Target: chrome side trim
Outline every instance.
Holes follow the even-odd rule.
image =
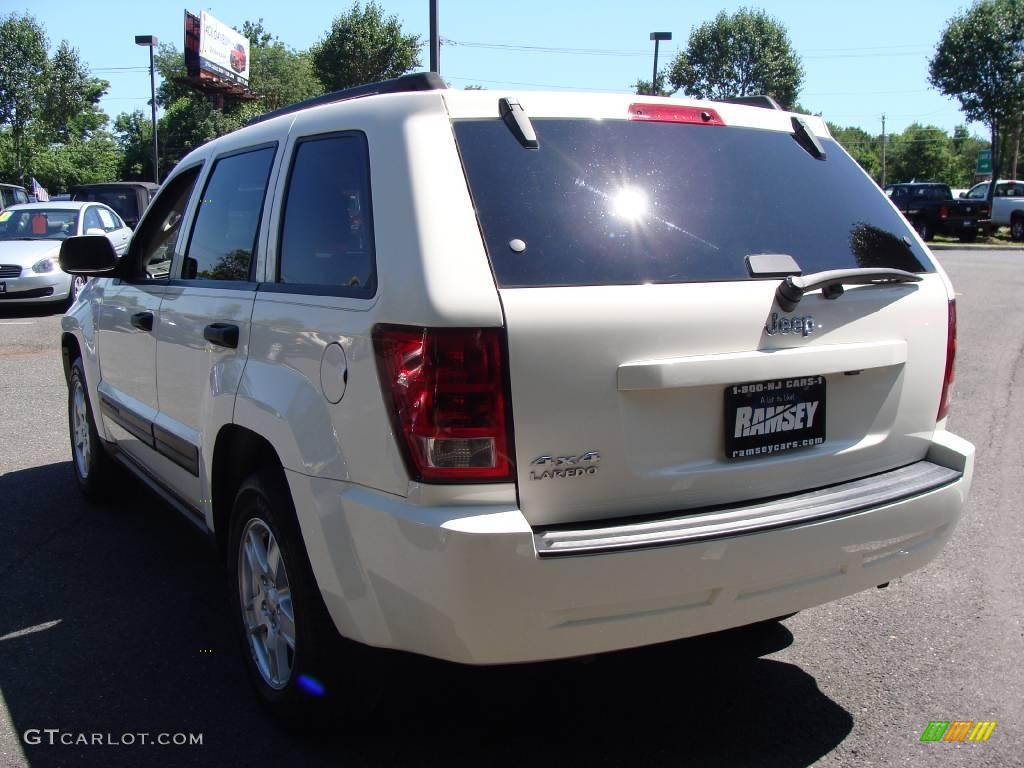
[[[597,525],[582,529],[557,526],[535,529],[534,538],[537,554],[541,557],[585,555],[679,544],[741,535],[797,525],[852,514],[923,494],[955,482],[963,476],[961,472],[924,460],[898,469],[845,483],[772,500],[756,501],[738,507],[694,509],[664,517]]]

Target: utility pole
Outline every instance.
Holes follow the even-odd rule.
[[[649,39],[655,41],[653,71],[651,85],[651,95],[658,95],[657,78],[659,43],[662,40],[672,40],[672,32],[652,32]]]
[[[440,45],[438,15],[438,0],[430,0],[429,5],[429,9],[430,59],[429,65],[430,71],[439,74],[440,69]]]
[[[881,117],[882,126],[881,147],[882,177],[882,185],[883,189],[886,185],[886,146],[887,142],[886,129],[886,115],[883,113]]]

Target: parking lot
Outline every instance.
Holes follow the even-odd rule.
[[[1024,254],[1014,250],[938,251],[958,290],[959,345],[951,429],[977,445],[975,478],[968,509],[949,546],[934,563],[882,590],[871,590],[771,625],[589,659],[506,668],[474,669],[398,656],[394,681],[368,729],[311,740],[292,736],[261,710],[252,696],[230,627],[219,565],[205,539],[141,486],[129,480],[117,504],[91,508],[80,499],[71,477],[63,379],[58,351],[59,313],[0,306],[0,754],[0,765],[95,765],[279,764],[369,766],[445,765],[660,765],[999,766],[1019,765],[1024,747],[1024,567],[1019,553],[1023,539],[1024,396]],[[22,737],[30,729],[106,735],[117,741],[125,734],[202,734],[202,745],[31,744]],[[921,734],[931,720],[995,720],[998,724],[986,743],[922,743]]]

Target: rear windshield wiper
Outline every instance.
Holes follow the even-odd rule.
[[[885,268],[854,268],[823,271],[804,276],[787,276],[778,286],[775,296],[778,306],[785,312],[793,311],[805,293],[817,289],[822,289],[824,298],[834,299],[843,294],[843,284],[861,285],[906,282],[918,282],[923,278],[919,275],[899,269]]]

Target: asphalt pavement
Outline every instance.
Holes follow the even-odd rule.
[[[976,444],[978,453],[970,504],[948,548],[929,566],[892,583],[794,616],[785,622],[576,661],[481,670],[403,657],[399,685],[387,694],[373,722],[358,732],[310,739],[288,734],[260,708],[250,690],[230,626],[221,568],[205,539],[137,483],[128,480],[116,504],[90,507],[76,494],[69,461],[64,384],[58,352],[59,314],[0,306],[0,766],[238,765],[739,766],[1018,766],[1024,764],[1024,567],[1020,553],[1024,539],[1024,440],[1024,253],[976,249],[938,253],[958,291],[959,348],[951,428]],[[922,743],[921,734],[932,720],[996,720],[997,726],[985,743]],[[202,744],[140,744],[143,732],[150,741],[163,734],[201,735]],[[101,734],[106,743],[82,743],[79,734]],[[79,743],[60,744],[61,733]]]

